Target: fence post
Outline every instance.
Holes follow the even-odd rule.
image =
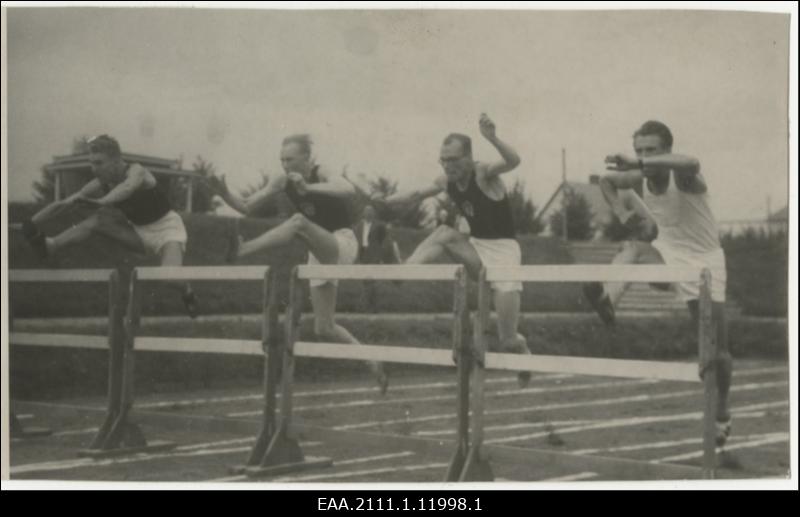
[[[711,272],[707,269],[702,270],[700,287],[698,340],[699,344],[699,364],[700,372],[704,385],[704,403],[703,460],[703,479],[711,479],[715,478],[716,458],[716,422],[717,400],[717,345],[714,333],[713,311],[711,293]]]

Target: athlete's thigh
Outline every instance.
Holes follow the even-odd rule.
[[[320,263],[327,264],[337,264],[339,256],[339,249],[338,242],[334,234],[306,218],[305,218],[302,228],[301,233],[309,250],[317,259]]]
[[[183,252],[182,243],[175,241],[171,241],[164,244],[161,249],[160,252],[161,265],[166,266],[181,266],[183,262]]]
[[[139,253],[145,253],[145,247],[143,242],[130,223],[120,214],[110,210],[105,210],[98,213],[99,222],[95,230],[98,233],[114,241],[132,251]]]
[[[449,236],[445,246],[452,258],[465,266],[468,272],[473,278],[477,278],[483,265],[482,261],[475,248],[470,242],[467,236],[456,231],[452,230],[454,234]]]
[[[317,322],[332,322],[334,318],[336,310],[337,290],[337,286],[332,283],[327,283],[322,285],[310,287],[310,295],[313,313]]]

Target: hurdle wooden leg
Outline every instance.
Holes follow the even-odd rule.
[[[717,460],[716,453],[716,418],[718,397],[717,388],[717,344],[714,335],[714,323],[712,319],[711,274],[708,269],[703,269],[700,286],[698,343],[699,349],[699,362],[700,372],[703,380],[705,401],[704,406],[703,443],[703,479],[714,479]]]
[[[129,454],[167,450],[177,446],[174,442],[160,441],[148,442],[139,426],[129,420],[133,405],[134,395],[134,351],[135,337],[140,318],[140,296],[135,270],[131,272],[127,315],[123,322],[120,297],[112,297],[119,302],[111,304],[117,307],[112,309],[113,317],[110,321],[110,326],[115,329],[110,334],[117,337],[113,340],[111,355],[112,362],[122,364],[113,366],[113,394],[117,400],[109,402],[109,407],[114,407],[115,411],[109,413],[91,447],[78,453],[82,457],[99,458]]]
[[[265,354],[263,382],[264,400],[261,429],[244,465],[233,467],[230,472],[238,474],[244,473],[247,467],[255,467],[259,466],[277,429],[276,418],[276,395],[278,380],[280,376],[282,347],[280,346],[277,334],[278,323],[277,302],[277,292],[275,278],[275,272],[268,272],[264,280],[262,298],[262,347]]]
[[[279,423],[271,438],[266,451],[257,466],[247,467],[244,472],[250,477],[259,477],[274,476],[298,471],[332,466],[333,462],[330,458],[305,457],[299,443],[295,436],[291,425],[292,407],[292,398],[294,363],[294,344],[297,337],[299,326],[299,314],[302,302],[297,275],[297,269],[295,266],[290,282],[290,301],[285,317],[285,344],[282,351],[281,392],[281,409]]]
[[[486,453],[482,448],[484,431],[485,366],[485,355],[487,347],[487,331],[489,320],[489,306],[488,285],[485,278],[485,269],[480,274],[478,282],[478,305],[475,317],[470,363],[472,396],[471,401],[471,442],[468,454],[458,480],[463,481],[493,481],[495,477]]]

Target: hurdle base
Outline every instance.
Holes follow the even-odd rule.
[[[457,481],[485,481],[490,482],[496,480],[490,464],[483,451],[477,446],[473,446],[470,450],[468,454],[462,470]]]
[[[458,481],[461,473],[463,471],[466,458],[464,451],[465,447],[463,443],[459,445],[451,458],[444,481],[447,482],[454,482]]]
[[[11,410],[9,422],[9,438],[20,438],[22,439],[48,436],[52,434],[52,430],[48,428],[38,427],[26,427],[21,423],[15,413]]]
[[[14,430],[11,430],[10,434],[10,438],[15,439],[26,439],[42,437],[49,436],[53,434],[52,430],[48,428],[36,427],[29,427],[31,428],[26,428]]]
[[[153,441],[146,445],[127,447],[119,447],[105,450],[101,449],[85,449],[77,452],[78,457],[86,457],[98,459],[121,456],[146,452],[160,452],[170,450],[177,446],[176,442],[162,441]]]
[[[277,464],[269,466],[245,467],[241,470],[250,478],[275,476],[319,468],[324,468],[333,466],[333,459],[326,457],[306,457],[303,461],[290,463]]]

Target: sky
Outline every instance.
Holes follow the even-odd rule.
[[[396,179],[402,189],[424,185],[441,172],[437,159],[442,137],[453,131],[472,135],[476,160],[493,160],[499,155],[477,130],[481,111],[495,120],[498,136],[517,150],[523,162],[507,179],[522,179],[535,204],[541,208],[562,179],[561,148],[566,150],[567,179],[585,182],[590,174],[602,172],[606,154],[632,151],[632,132],[648,118],[669,124],[675,137],[674,152],[697,156],[709,186],[712,206],[719,220],[764,218],[769,198],[773,211],[786,205],[788,197],[788,112],[789,14],[711,11],[610,11],[474,10],[314,11],[135,8],[13,8],[7,10],[8,124],[8,200],[29,200],[41,167],[57,155],[68,153],[74,137],[107,133],[119,138],[124,151],[178,159],[188,168],[198,155],[213,163],[235,188],[257,182],[259,173],[278,174],[280,139],[293,132],[312,133],[318,161],[331,167]]]

